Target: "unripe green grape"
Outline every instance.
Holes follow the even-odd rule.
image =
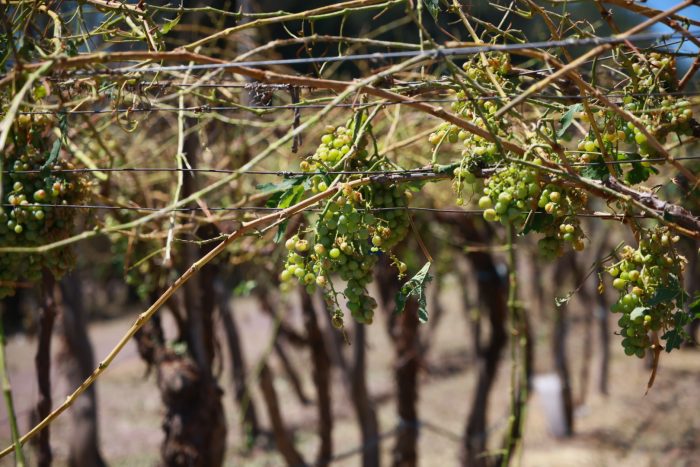
[[[485,209],[483,213],[483,217],[486,221],[493,222],[497,220],[497,212],[493,209]]]
[[[284,269],[280,274],[280,280],[284,282],[290,280],[293,275],[293,273],[287,269]]]
[[[645,144],[647,141],[647,136],[640,132],[637,133],[636,132],[634,138],[636,143],[640,145]]]
[[[486,196],[482,196],[479,200],[478,202],[478,206],[482,209],[487,209],[492,207],[492,202],[490,197]]]
[[[615,289],[622,290],[626,287],[627,282],[621,278],[616,278],[613,282],[613,286]]]

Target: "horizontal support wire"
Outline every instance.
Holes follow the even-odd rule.
[[[97,71],[76,73],[75,76],[85,76],[99,74],[156,73],[170,71],[180,71],[185,72],[199,70],[213,70],[246,67],[262,67],[278,65],[292,65],[341,62],[348,61],[364,61],[368,60],[383,61],[394,58],[405,58],[424,57],[428,59],[435,59],[456,56],[467,56],[481,53],[559,47],[597,46],[607,44],[616,44],[628,42],[641,42],[651,40],[664,40],[681,39],[688,36],[700,37],[700,31],[685,31],[683,35],[675,31],[670,33],[656,32],[641,33],[622,37],[615,36],[582,38],[531,42],[511,44],[488,44],[475,46],[443,48],[418,51],[379,52],[341,56],[315,57],[229,62],[213,64],[199,64],[156,66],[148,66],[139,68],[127,67],[104,69]]]
[[[142,107],[86,110],[49,110],[19,111],[18,114],[23,115],[84,115],[130,113],[167,112],[190,112],[198,114],[205,114],[214,112],[256,110],[280,110],[319,109],[324,108],[326,104],[301,104],[230,106],[211,106],[205,105],[185,107]],[[407,105],[418,103],[449,103],[466,102],[466,99],[448,98],[432,98],[428,99],[412,99],[408,101],[390,101],[355,103],[340,103],[335,105],[336,108],[352,108],[378,106]],[[661,97],[672,96],[679,97],[700,95],[700,90],[655,93],[637,93],[625,94],[634,97]],[[529,98],[549,101],[594,99],[589,96],[577,94],[571,95],[535,94]],[[479,96],[469,99],[481,101],[495,101],[503,100],[503,96]],[[612,94],[607,97],[621,99],[625,96]],[[513,94],[505,98],[518,96]]]
[[[377,171],[329,171],[325,172],[279,171],[250,170],[244,171],[233,169],[199,168],[153,167],[125,167],[123,168],[85,168],[67,169],[3,170],[2,173],[15,174],[62,173],[90,173],[94,172],[115,173],[131,173],[145,172],[149,173],[160,172],[182,172],[194,174],[199,173],[212,173],[250,175],[270,175],[282,177],[292,177],[334,175],[390,175],[420,173],[433,173],[433,168]],[[645,158],[647,159],[624,160],[593,162],[573,162],[566,164],[572,167],[583,167],[632,164],[647,162],[666,162],[666,158]],[[689,160],[700,160],[700,155],[673,157],[676,161]],[[571,153],[577,153],[600,154],[595,152],[577,151],[565,151]],[[492,169],[496,167],[488,167],[481,170]]]
[[[245,88],[250,87],[252,83],[235,82],[219,83],[203,82],[145,81],[141,80],[134,84],[134,86],[145,86],[149,85],[158,86],[199,87]],[[644,50],[648,52],[658,51],[659,47],[668,47],[684,43],[686,39],[685,37],[681,39],[647,47]],[[518,76],[525,76],[533,74],[549,72],[552,68],[539,68],[541,69],[511,71],[510,74],[514,74]],[[62,81],[54,77],[45,78],[58,86],[74,84],[78,81],[74,78],[66,79]],[[678,57],[696,57],[698,53],[686,53],[661,50],[662,53]],[[445,79],[438,80],[430,80],[407,82],[402,82],[401,85],[413,85],[426,83],[431,84],[437,84],[445,81]],[[612,54],[595,59],[591,59],[584,62],[580,65],[593,64],[591,63],[615,58],[616,57]],[[260,84],[268,89],[288,89],[289,85],[285,84]],[[314,85],[295,85],[301,88],[314,88]],[[623,52],[623,54],[632,54],[632,52]]]
[[[41,208],[84,209],[141,211],[148,212],[162,211],[175,212],[214,212],[218,211],[225,212],[275,212],[282,211],[286,208],[258,206],[214,207],[187,207],[179,208],[157,207],[146,207],[103,205],[75,204],[34,204],[22,205],[2,204],[3,207],[17,207],[29,210]],[[418,212],[434,212],[470,215],[483,215],[485,210],[477,209],[460,209],[417,207],[407,207],[387,207],[364,209],[358,209],[359,212],[403,211]],[[566,216],[567,217],[583,217],[619,220],[627,218],[651,218],[651,216],[643,214],[621,214],[597,212],[579,213]],[[549,215],[545,212],[535,211],[523,211],[519,214],[530,215]],[[311,208],[299,212],[323,212],[322,208]]]

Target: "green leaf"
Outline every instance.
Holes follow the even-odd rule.
[[[428,321],[427,301],[425,293],[425,289],[428,283],[432,280],[432,276],[428,273],[431,263],[427,262],[418,273],[417,273],[403,285],[397,294],[395,300],[396,306],[395,313],[402,313],[408,300],[411,296],[416,297],[418,302],[418,315],[420,323],[424,323]]]
[[[700,293],[696,293],[695,298],[694,296],[693,301],[689,306],[689,311],[691,315],[694,315],[695,319],[700,319]]]
[[[169,33],[179,22],[181,19],[181,15],[179,15],[174,19],[169,21],[161,27],[159,31],[160,35],[165,35]]]
[[[278,203],[277,207],[281,209],[287,208],[295,204],[300,200],[303,195],[305,191],[304,187],[300,185],[296,185],[291,188],[283,193]]]
[[[233,295],[237,297],[244,297],[249,295],[256,286],[257,288],[257,283],[254,279],[240,282],[236,285],[233,291]]]
[[[674,315],[674,324],[676,329],[682,329],[693,320],[692,314],[684,312],[679,310]]]
[[[280,223],[280,224],[273,240],[274,243],[280,243],[284,237],[288,223],[288,220],[284,220],[284,221]]]
[[[632,169],[625,174],[625,181],[630,184],[633,185],[641,183],[645,181],[653,174],[657,174],[658,170],[651,166],[646,167],[639,162],[632,162]]]
[[[600,157],[590,162],[597,163],[593,165],[588,165],[584,167],[581,171],[581,175],[587,178],[598,180],[605,180],[609,176],[609,172],[603,159]]]
[[[60,113],[57,115],[58,121],[58,126],[60,131],[60,135],[54,143],[50,152],[49,156],[44,164],[42,165],[41,170],[43,172],[49,171],[58,158],[60,151],[67,134],[67,117],[65,113]]]
[[[256,190],[258,190],[259,194],[268,194],[280,192],[284,192],[293,186],[300,184],[307,177],[301,176],[297,177],[292,177],[285,179],[279,183],[268,183],[260,184],[256,185]]]
[[[523,236],[533,231],[538,232],[544,232],[553,222],[553,217],[549,215],[542,209],[537,209],[539,210],[531,212],[527,219],[527,221],[519,235]]]
[[[34,88],[33,92],[33,96],[35,100],[39,100],[47,96],[47,92],[46,88],[42,85],[35,88]]]
[[[681,334],[678,329],[674,329],[667,332],[661,337],[665,342],[665,350],[670,353],[674,349],[679,349],[683,341],[683,338]]]
[[[435,21],[437,22],[438,15],[440,11],[439,4],[439,0],[423,0],[423,3]]]
[[[682,291],[679,281],[672,275],[669,283],[658,287],[655,292],[653,296],[648,300],[647,305],[649,306],[653,306],[676,299],[680,295]]]
[[[306,188],[301,184],[296,184],[286,191],[275,197],[276,198],[276,206],[271,206],[283,209],[287,208],[297,203],[302,198]],[[283,238],[289,220],[284,220],[279,226],[276,234],[273,240],[275,243],[279,243]],[[270,205],[272,199],[270,199],[267,204]]]
[[[569,107],[569,108],[562,116],[559,121],[561,126],[557,133],[557,137],[561,138],[569,127],[573,123],[575,115],[582,111],[582,104],[578,103]]]

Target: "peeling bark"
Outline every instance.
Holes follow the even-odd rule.
[[[333,427],[333,418],[331,400],[330,361],[317,318],[317,313],[312,298],[304,289],[300,288],[302,311],[313,365],[312,374],[317,396],[316,402],[318,413],[318,434],[321,441],[317,457],[316,465],[323,466],[328,465],[333,453],[332,433]]]
[[[60,282],[60,287],[63,303],[61,310],[61,324],[60,328],[63,339],[61,366],[70,387],[78,387],[92,373],[94,366],[94,359],[93,348],[87,332],[81,280],[76,272],[63,278]],[[81,397],[76,400],[70,412],[72,433],[70,438],[69,457],[68,464],[72,467],[101,467],[106,465],[99,450],[99,426],[98,422],[96,389],[94,385],[89,387]]]
[[[52,274],[48,271],[44,271],[42,286],[42,300],[38,322],[38,345],[35,357],[35,364],[39,395],[35,410],[35,416],[37,420],[42,420],[50,413],[52,405],[51,386],[51,341],[56,313],[56,304],[54,295],[55,281]],[[37,466],[42,467],[49,467],[52,462],[52,453],[50,443],[50,429],[47,427],[40,432],[37,437]]]
[[[232,380],[235,400],[241,413],[240,420],[242,430],[249,438],[254,439],[260,434],[260,429],[257,414],[254,403],[248,392],[245,357],[235,316],[230,306],[230,296],[226,291],[227,287],[218,280],[216,290],[219,310],[224,328],[231,364]]]
[[[268,411],[268,415],[272,426],[275,442],[278,450],[286,462],[288,466],[293,467],[305,466],[306,464],[301,455],[294,446],[293,438],[287,430],[280,410],[278,397],[273,382],[273,376],[267,364],[263,364],[260,372],[259,383]]]

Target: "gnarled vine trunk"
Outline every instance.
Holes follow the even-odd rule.
[[[317,431],[320,438],[320,443],[316,465],[323,466],[329,464],[333,453],[332,433],[333,427],[333,418],[331,401],[330,360],[318,322],[316,308],[311,297],[304,289],[300,287],[302,310],[312,362],[312,376],[316,390],[317,397],[316,402],[318,413],[318,427]]]
[[[40,306],[38,324],[38,344],[35,356],[35,364],[39,395],[34,414],[37,421],[43,420],[50,412],[52,405],[51,382],[51,342],[56,314],[55,287],[55,281],[51,272],[44,270],[42,286],[42,301]],[[50,443],[50,431],[48,427],[39,433],[37,441],[37,466],[42,467],[47,467],[51,465],[53,458]]]
[[[219,279],[216,283],[216,289],[219,311],[224,328],[229,354],[235,400],[241,413],[239,417],[243,433],[252,441],[260,434],[260,428],[254,403],[249,393],[249,388],[246,381],[247,375],[245,358],[235,315],[229,303],[230,297],[229,288]]]
[[[394,344],[395,356],[394,370],[397,404],[397,433],[396,440],[392,453],[392,465],[396,467],[411,467],[417,465],[417,444],[419,433],[419,423],[417,407],[418,397],[418,375],[421,353],[418,330],[419,324],[416,300],[412,298],[408,300],[402,313],[398,315],[393,313],[395,296],[402,284],[391,269],[388,258],[382,257],[378,263],[376,278],[378,283],[382,307],[388,315],[388,330]]]
[[[75,272],[63,278],[59,283],[63,301],[60,316],[60,333],[63,339],[63,348],[61,352],[60,365],[70,387],[77,387],[92,373],[94,366],[94,358],[93,349],[87,331],[82,285],[80,276]],[[71,411],[71,432],[68,463],[72,467],[101,467],[106,465],[99,450],[99,429],[95,386],[91,386],[75,403]]]

